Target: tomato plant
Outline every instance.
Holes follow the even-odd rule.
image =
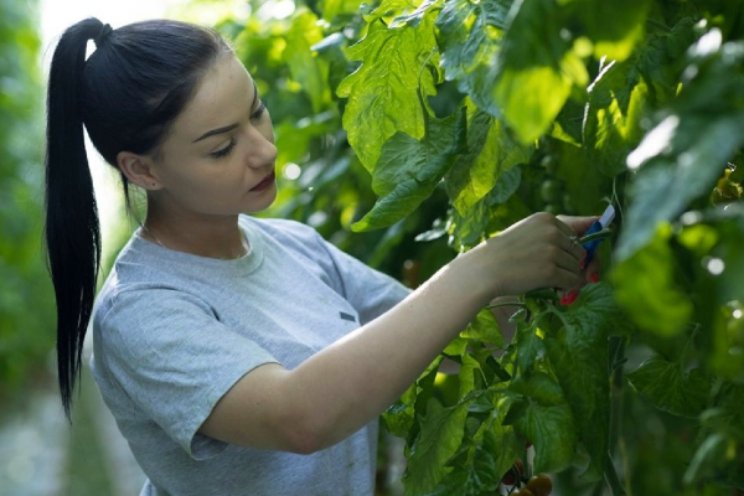
[[[384,0],[364,5],[358,0],[328,0],[299,3],[291,16],[278,20],[225,21],[219,28],[234,36],[237,51],[253,74],[273,114],[285,179],[275,213],[307,221],[346,249],[392,272],[411,259],[422,277],[520,218],[539,210],[596,216],[611,202],[619,212],[615,227],[600,249],[602,280],[583,289],[574,304],[562,305],[551,291],[519,296],[515,337],[506,342],[487,308],[442,353],[461,365],[455,382],[438,380],[440,356],[384,416],[386,427],[406,440],[407,470],[404,478],[407,494],[478,495],[499,492],[516,460],[526,460],[525,478],[542,471],[554,474],[555,485],[570,494],[728,494],[744,487],[744,312],[744,206],[742,199],[744,172],[744,8],[740,2],[691,0]]]

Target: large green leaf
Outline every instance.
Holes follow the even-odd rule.
[[[526,397],[521,405],[520,412],[514,422],[514,426],[535,448],[534,471],[539,472],[557,472],[569,466],[574,461],[577,438],[577,431],[571,409],[567,403],[559,384],[545,373],[537,372],[524,379],[512,383],[512,389]]]
[[[433,76],[427,66],[436,63],[436,43],[434,35],[432,16],[424,16],[416,26],[404,25],[391,29],[380,19],[371,24],[365,37],[347,50],[347,56],[352,60],[362,61],[361,66],[341,82],[337,90],[338,96],[348,98],[343,117],[343,125],[347,132],[350,144],[366,168],[371,171],[377,163],[384,143],[396,133],[403,133],[414,139],[423,138],[425,131],[425,111],[420,102],[420,96],[429,96],[436,93]]]
[[[615,287],[617,300],[637,326],[646,331],[663,336],[672,336],[681,332],[688,323],[693,313],[692,303],[675,281],[675,259],[669,244],[672,227],[661,225],[656,234],[646,246],[614,267],[610,277]]]
[[[463,438],[463,447],[454,460],[450,463],[449,472],[435,489],[426,496],[477,496],[494,493],[501,481],[502,476],[524,452],[523,445],[512,426],[502,424],[508,408],[508,400],[504,399],[496,407],[491,410],[486,420],[479,424],[472,434]],[[469,421],[476,423],[471,417]]]
[[[497,59],[495,69],[498,74],[497,84],[480,90],[489,92],[507,122],[513,127],[521,141],[528,144],[547,131],[565,103],[573,85],[584,86],[588,81],[588,75],[584,64],[561,33],[564,28],[559,7],[553,0],[516,0],[513,5],[508,18],[509,26],[502,39],[502,47]]]
[[[599,2],[592,0],[569,0],[565,1],[574,9],[575,14],[582,22],[585,33],[594,45],[594,53],[596,58],[606,57],[616,60],[623,60],[629,57],[637,43],[643,39],[646,17],[651,1],[647,0],[606,0]]]
[[[411,448],[408,463],[405,481],[407,495],[416,495],[425,494],[435,488],[449,470],[445,466],[461,445],[464,433],[469,404],[465,403],[449,408],[442,407],[437,400],[433,399],[428,402],[426,415],[422,420],[421,432]]]
[[[744,125],[744,43],[721,43],[720,32],[714,29],[705,34],[688,52],[688,65],[683,74],[684,88],[672,111],[667,114],[628,157],[628,165],[632,170],[640,169],[634,181],[631,203],[616,255],[622,260],[630,256],[649,241],[659,223],[673,221],[695,200],[709,193],[727,162],[744,143],[744,135],[740,132]]]
[[[314,112],[319,112],[323,106],[330,98],[330,94],[326,81],[328,77],[328,63],[323,59],[314,57],[310,47],[319,42],[323,37],[323,31],[318,22],[318,18],[310,11],[301,8],[294,16],[291,26],[286,35],[286,47],[283,53],[288,65],[293,79],[300,84],[309,97]]]
[[[355,231],[367,230],[386,226],[398,221],[416,209],[432,192],[452,164],[453,157],[460,152],[464,141],[464,110],[443,119],[427,118],[426,134],[421,141],[402,133],[398,133],[387,142],[382,149],[379,160],[373,170],[373,189],[379,198],[370,212],[352,226]]]
[[[589,98],[585,109],[582,134],[584,144],[589,152],[592,161],[604,172],[611,177],[625,171],[627,156],[638,144],[643,136],[643,131],[640,124],[648,105],[648,86],[642,81],[628,80],[629,64],[620,64],[612,62],[603,67],[598,75],[588,88]]]
[[[710,378],[698,368],[687,371],[683,369],[683,364],[679,362],[672,362],[657,356],[652,358],[645,362],[637,369],[626,376],[632,387],[659,409],[677,415],[696,418],[706,406],[711,386]]]
[[[529,149],[516,141],[511,134],[500,121],[481,111],[476,111],[468,123],[467,152],[459,157],[446,176],[447,190],[454,206],[462,215],[466,215],[476,203],[488,195],[498,186],[499,203],[503,202],[517,189],[519,172],[510,172],[515,165],[527,161],[529,157]]]
[[[741,130],[744,126],[744,114],[723,116],[715,119],[699,116],[669,116],[650,133],[628,159],[634,164],[643,157],[644,150],[655,149],[666,151],[665,145],[672,148],[672,156],[660,158],[655,163],[644,166],[634,180],[633,201],[627,213],[626,220],[616,254],[620,260],[626,259],[649,242],[659,224],[675,220],[693,200],[710,191],[723,170],[723,165],[744,142]]]
[[[573,414],[576,425],[581,427],[578,431],[578,436],[590,456],[590,463],[585,476],[588,480],[602,477],[608,445],[610,408],[609,403],[609,358],[608,335],[617,325],[623,325],[620,312],[614,304],[609,287],[603,283],[585,286],[576,302],[566,309],[560,310],[558,322],[550,321],[547,326],[544,340],[553,369]]]

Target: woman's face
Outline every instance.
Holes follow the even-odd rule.
[[[169,133],[159,150],[159,158],[152,160],[160,188],[156,193],[156,200],[161,207],[176,209],[180,214],[213,215],[234,215],[244,212],[256,212],[266,208],[275,200],[276,190],[274,171],[276,152],[271,119],[248,72],[233,54],[221,55],[205,74],[191,100],[173,123]]]

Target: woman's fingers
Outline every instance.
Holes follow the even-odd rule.
[[[485,249],[491,254],[487,257],[488,273],[495,277],[494,284],[498,294],[520,294],[533,289],[551,287],[569,290],[580,288],[586,283],[588,276],[584,269],[583,264],[586,258],[586,252],[577,239],[594,221],[595,217],[557,217],[545,212],[535,214],[516,223],[500,233],[496,238],[485,244]],[[590,268],[596,272],[596,268],[593,264]],[[494,250],[489,250],[487,246],[492,246]]]
[[[599,218],[595,216],[586,217],[558,215],[556,218],[571,230],[572,234],[581,235]]]
[[[554,287],[560,288],[566,290],[574,290],[584,285],[584,275],[580,272],[559,267],[556,273],[556,283]]]

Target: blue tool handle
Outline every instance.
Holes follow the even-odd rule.
[[[584,263],[584,267],[588,266],[592,260],[595,254],[597,248],[601,242],[603,238],[599,238],[583,243],[582,246],[586,251],[586,257]],[[592,234],[601,231],[603,227],[600,221],[596,221],[584,232],[584,236]]]

